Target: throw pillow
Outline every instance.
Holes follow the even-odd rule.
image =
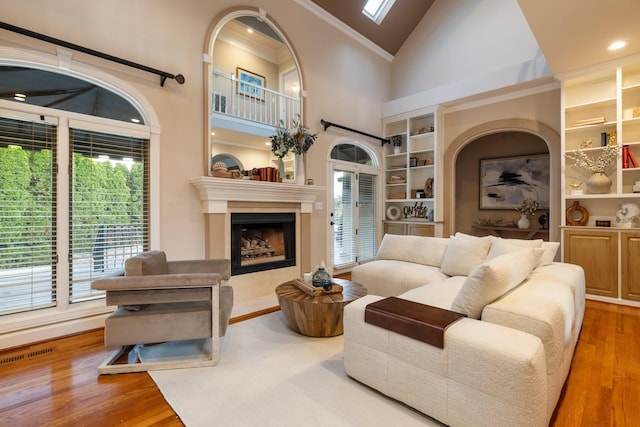
[[[375,259],[397,260],[438,267],[440,267],[444,253],[448,243],[449,239],[445,238],[420,236],[400,235],[386,234],[383,239]]]
[[[501,255],[520,250],[527,247],[536,248],[540,248],[543,242],[541,239],[532,240],[512,239],[507,239],[491,236],[491,247],[485,261],[489,260]]]
[[[498,256],[478,266],[469,274],[462,287],[454,299],[450,310],[465,314],[470,318],[479,319],[485,306],[491,303],[518,285],[527,278],[540,259],[543,251],[538,248],[525,248],[517,251]]]
[[[543,253],[538,263],[537,267],[543,266],[551,264],[554,260],[558,249],[559,249],[560,243],[558,242],[543,242],[540,249],[543,249]]]
[[[449,242],[446,248],[440,269],[445,274],[452,276],[468,276],[470,272],[484,261],[488,253],[491,243],[490,236],[481,237],[473,236],[458,232],[453,236],[449,238]]]

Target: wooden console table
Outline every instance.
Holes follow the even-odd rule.
[[[515,227],[500,226],[488,225],[473,225],[472,228],[476,230],[482,230],[486,231],[492,235],[499,237],[503,237],[505,232],[521,234],[524,235],[523,239],[528,240],[538,237],[548,240],[549,230],[545,229],[530,229],[532,228],[523,229]]]

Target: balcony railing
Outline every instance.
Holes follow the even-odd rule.
[[[291,126],[292,119],[300,113],[300,98],[296,98],[272,90],[251,82],[239,81],[235,75],[229,75],[213,70],[211,83],[212,91],[212,114],[220,114],[275,127],[282,120],[286,126]]]

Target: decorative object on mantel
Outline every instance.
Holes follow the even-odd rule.
[[[614,163],[617,158],[620,147],[619,145],[608,145],[598,150],[599,156],[595,159],[588,155],[581,147],[574,151],[565,153],[565,156],[573,162],[572,166],[580,173],[588,177],[586,184],[588,193],[595,194],[604,194],[609,192],[612,184],[612,182],[608,175]]]
[[[227,178],[240,179],[242,178],[242,174],[239,169],[235,169],[229,170],[227,166],[224,162],[220,161],[214,163],[212,167],[213,177]]]
[[[300,115],[297,113],[292,122],[292,129],[284,127],[284,121],[280,119],[280,123],[277,129],[276,134],[271,136],[271,152],[278,157],[278,167],[280,176],[284,176],[284,169],[283,158],[291,151],[295,156],[296,167],[295,171],[296,175],[296,183],[304,185],[306,181],[306,168],[305,155],[318,136],[318,133],[313,134],[309,132],[309,128],[302,124]]]
[[[632,227],[640,218],[640,209],[637,204],[631,203],[624,203],[624,202],[620,204],[620,209],[616,213],[616,217],[617,227],[621,227],[628,228]]]
[[[535,214],[536,211],[541,207],[541,203],[537,200],[530,198],[525,198],[522,203],[523,204],[519,207],[515,209],[520,212],[521,216],[517,223],[518,228],[526,229],[530,228],[530,221],[528,217]]]
[[[574,201],[572,206],[568,207],[566,211],[566,219],[567,225],[574,226],[585,226],[589,218],[589,214],[586,208],[585,208],[579,204],[579,201]]]

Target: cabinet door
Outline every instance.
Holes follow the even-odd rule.
[[[636,301],[640,301],[640,267],[636,263],[640,258],[640,233],[627,233],[623,232],[621,235],[621,268],[622,290],[622,298]]]
[[[400,223],[385,223],[384,226],[384,233],[387,234],[403,235],[406,234],[405,225]]]
[[[615,298],[618,297],[618,246],[617,242],[618,234],[614,232],[603,232],[584,230],[564,230],[564,262],[580,265],[585,270],[586,292],[590,294]]]
[[[420,236],[433,237],[435,234],[434,226],[429,224],[407,224],[407,234],[410,235]]]

